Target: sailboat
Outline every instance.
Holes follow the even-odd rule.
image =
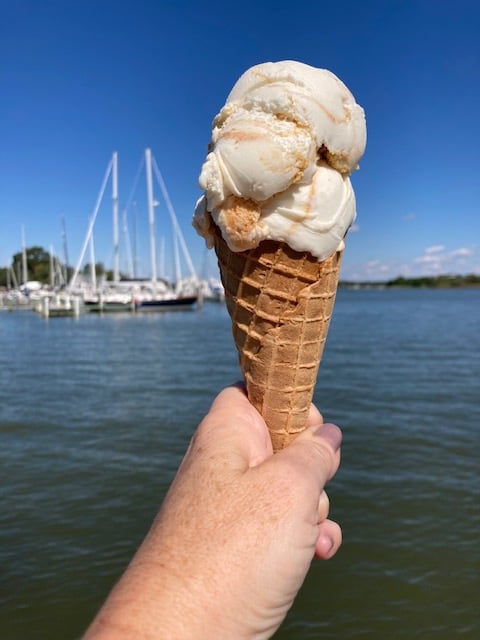
[[[145,152],[145,160],[149,225],[151,269],[151,278],[149,286],[144,285],[135,299],[136,311],[155,311],[169,309],[191,308],[198,300],[198,294],[197,290],[186,293],[181,290],[179,291],[164,280],[157,277],[156,241],[155,236],[155,215],[154,210],[157,202],[154,198],[153,185],[152,166],[155,167],[155,173],[171,218],[174,234],[174,246],[177,270],[177,282],[180,283],[179,273],[178,244],[179,239],[195,282],[197,280],[196,273],[187,250],[163,179],[149,148]]]
[[[192,308],[198,300],[197,283],[198,279],[187,249],[162,177],[150,149],[145,149],[145,158],[149,227],[151,270],[151,278],[141,279],[133,276],[129,278],[120,278],[119,263],[118,196],[117,153],[115,151],[107,168],[94,211],[91,217],[83,248],[69,286],[71,292],[76,285],[77,279],[88,246],[90,246],[91,278],[90,288],[83,291],[85,309],[93,312],[144,311],[153,311],[167,309]],[[169,212],[174,233],[174,243],[176,251],[179,240],[191,273],[192,288],[187,293],[184,288],[175,287],[162,278],[157,278],[157,267],[154,207],[159,203],[154,200],[152,166],[154,166],[157,179],[159,183]],[[95,222],[110,174],[112,175],[113,231],[114,258],[113,271],[113,282],[104,282],[101,286],[97,286],[94,263],[93,232]],[[177,283],[181,281],[178,268],[177,273]]]

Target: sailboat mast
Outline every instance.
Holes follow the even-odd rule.
[[[93,293],[96,294],[97,290],[96,271],[95,253],[94,242],[94,237],[91,233],[89,244],[90,254],[90,266],[91,284]]]
[[[176,233],[174,231],[173,238],[174,255],[175,273],[175,278],[177,289],[180,285],[181,277],[180,258],[179,255],[178,238]]]
[[[113,277],[115,283],[118,283],[120,278],[119,273],[119,235],[118,212],[118,156],[117,152],[114,152],[112,158],[112,205],[113,227],[114,260]]]
[[[150,233],[150,244],[151,266],[151,277],[154,288],[156,285],[157,279],[156,256],[155,224],[153,192],[152,169],[152,160],[151,151],[148,147],[145,152],[146,176],[147,187],[148,209]]]
[[[26,250],[25,232],[25,228],[23,224],[21,228],[22,234],[22,273],[23,285],[24,283],[25,285],[28,280],[27,257]]]
[[[49,257],[50,285],[53,290],[55,282],[54,263],[53,247],[54,246],[50,245]]]
[[[69,260],[68,256],[67,237],[66,231],[65,220],[63,213],[62,213],[61,217],[62,233],[61,231],[63,245],[64,265],[64,280],[66,284],[68,281],[68,270]]]
[[[9,268],[9,272],[12,278],[14,288],[17,289],[19,288],[18,281],[13,266],[10,266]]]
[[[134,246],[133,253],[133,277],[136,278],[138,269],[137,244],[138,246],[137,237],[137,223],[138,213],[137,206],[136,202],[133,202],[133,248]]]
[[[160,248],[159,265],[160,277],[166,280],[165,258],[165,238],[163,235],[160,239]]]

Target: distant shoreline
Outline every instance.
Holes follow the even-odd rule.
[[[345,281],[339,281],[339,289],[376,289],[407,288],[468,289],[473,289],[480,288],[480,275],[469,274],[464,276],[454,275],[428,276],[413,278],[409,278],[399,277],[392,280],[384,281],[365,281],[361,282]]]

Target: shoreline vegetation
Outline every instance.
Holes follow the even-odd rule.
[[[470,288],[480,288],[480,275],[474,274],[468,274],[466,275],[451,275],[425,276],[413,278],[407,278],[400,276],[392,280],[384,281],[359,282],[343,281],[339,281],[339,288],[346,289],[363,289],[408,288],[432,288],[447,289]]]
[[[47,285],[51,280],[52,261],[55,261],[57,269],[64,275],[64,283],[68,282],[73,273],[73,267],[67,264],[63,264],[52,256],[44,248],[37,246],[25,248],[25,255],[20,251],[13,256],[11,266],[7,267],[0,267],[0,289],[5,290],[15,285],[15,289],[22,281],[21,273],[26,269],[30,280],[34,280]],[[349,289],[413,288],[439,288],[443,289],[464,288],[480,288],[480,274],[473,274],[459,275],[444,274],[436,276],[426,276],[411,278],[400,276],[394,279],[386,281],[350,281],[340,280],[338,288]],[[95,268],[97,276],[103,275],[107,282],[113,281],[113,271],[107,271],[102,263],[96,263]],[[88,276],[93,268],[88,264],[83,268],[82,273]]]

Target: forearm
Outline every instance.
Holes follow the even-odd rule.
[[[86,634],[83,640],[123,640],[135,638],[137,640],[183,640],[192,639],[205,640],[217,637],[216,628],[222,624],[218,614],[207,600],[203,582],[188,574],[188,567],[177,565],[167,548],[162,548],[159,537],[153,544],[151,534],[135,556],[124,574],[111,593]]]
[[[243,614],[247,604],[242,601],[242,590],[249,596],[248,577],[243,574],[240,560],[230,547],[228,539],[223,542],[210,531],[208,535],[201,535],[194,523],[180,523],[177,515],[167,511],[167,515],[162,511],[123,575],[112,591],[84,637],[84,640],[210,640],[216,638],[234,638],[238,640],[250,640],[270,637],[271,633],[258,635],[257,630],[252,628]],[[215,515],[211,514],[210,522],[215,520]]]

